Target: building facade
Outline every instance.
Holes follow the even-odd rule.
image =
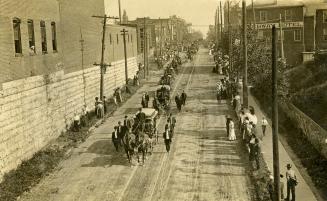
[[[0,178],[7,172],[15,168],[24,160],[29,159],[32,155],[69,128],[74,114],[81,113],[83,106],[87,105],[90,109],[94,109],[94,97],[99,96],[100,74],[99,66],[94,66],[95,62],[100,63],[101,51],[102,28],[101,19],[90,17],[94,15],[104,15],[104,0],[50,0],[43,2],[36,0],[21,1],[17,0],[1,0],[0,5],[0,30],[1,34],[0,39],[0,135]],[[128,29],[129,34],[127,40],[128,70],[131,79],[137,70],[137,55],[136,28],[107,25],[105,62],[112,65],[106,71],[104,93],[109,98],[113,93],[113,89],[122,86],[125,82],[123,39],[120,31],[124,28]]]
[[[281,41],[282,39],[284,50],[284,56],[288,64],[292,66],[298,65],[305,61],[312,59],[313,51],[319,48],[326,48],[326,41],[323,40],[324,34],[323,30],[325,26],[324,17],[324,8],[327,9],[327,3],[317,4],[305,4],[298,2],[284,2],[282,3],[278,2],[274,4],[264,5],[255,5],[252,11],[252,6],[248,7],[247,12],[249,13],[248,18],[249,27],[254,25],[253,16],[253,10],[255,15],[255,28],[257,29],[259,38],[264,38],[269,42],[271,39],[271,29],[274,24],[277,29],[278,39],[278,44],[277,42],[279,56],[281,56]],[[279,30],[280,24],[280,20],[281,18],[282,32],[282,38]]]

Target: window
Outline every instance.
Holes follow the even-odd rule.
[[[327,41],[327,28],[324,28],[323,31],[323,40],[326,41]]]
[[[260,16],[259,14],[260,18],[260,21],[263,22],[267,21],[267,11],[261,11],[259,12]]]
[[[116,35],[117,45],[119,42],[119,37],[117,33]]]
[[[20,54],[22,54],[22,50],[21,35],[20,25],[21,23],[20,19],[16,18],[14,19],[13,20],[13,24],[14,36],[15,52],[15,53]]]
[[[130,39],[129,38],[129,34],[127,34],[127,38],[129,40],[127,40],[129,44]]]
[[[327,10],[324,10],[323,13],[323,22],[326,23],[327,23]]]
[[[133,35],[131,33],[131,41],[133,44]]]
[[[292,21],[292,14],[293,14],[291,9],[287,9],[289,10],[285,10],[285,21]]]
[[[52,43],[53,51],[56,52],[57,52],[57,45],[56,30],[56,24],[55,22],[51,22],[52,39]]]
[[[47,44],[46,33],[46,29],[45,22],[43,21],[40,22],[41,36],[41,41],[42,49],[42,53],[47,53]]]
[[[110,32],[109,39],[111,45],[112,43],[112,36]]]
[[[35,41],[34,26],[33,20],[28,20],[28,31],[29,43],[29,47],[32,53],[35,53]]]
[[[301,41],[301,30],[294,30],[294,41]]]

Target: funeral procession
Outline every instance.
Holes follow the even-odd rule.
[[[0,201],[327,201],[327,0],[0,0]]]

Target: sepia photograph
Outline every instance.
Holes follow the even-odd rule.
[[[327,0],[0,0],[0,201],[327,201]]]

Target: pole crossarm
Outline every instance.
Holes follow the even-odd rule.
[[[103,18],[112,19],[119,19],[119,17],[112,16],[108,16],[104,15],[105,16],[100,16],[92,15],[92,17],[96,18],[100,18],[105,19]]]

